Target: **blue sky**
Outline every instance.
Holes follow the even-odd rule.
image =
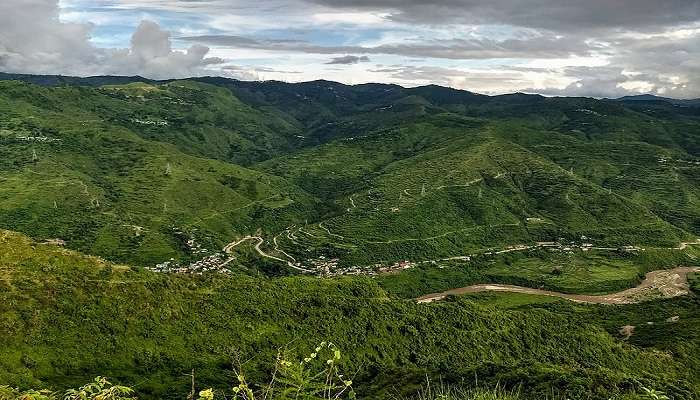
[[[298,81],[326,79],[348,83],[383,82],[407,85],[439,84],[488,94],[524,91],[555,95],[615,96],[647,92],[685,98],[700,97],[700,3],[696,0],[586,0],[439,0],[429,3],[412,0],[5,0],[0,5],[0,69],[11,72],[79,74],[138,74],[154,78],[175,78],[196,75],[220,75],[243,79]]]

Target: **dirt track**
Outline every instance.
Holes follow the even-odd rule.
[[[291,262],[272,255],[268,254],[261,249],[261,245],[264,243],[264,239],[260,236],[250,236],[250,235],[243,238],[228,244],[223,248],[223,251],[228,254],[231,254],[232,250],[237,246],[246,241],[253,240],[258,241],[254,248],[259,255],[265,258],[273,259],[274,260],[285,263],[290,267],[304,273],[313,273],[315,272],[298,266]],[[232,260],[227,260],[226,263],[227,264]]]
[[[488,291],[500,291],[550,296],[557,297],[577,302],[597,304],[630,304],[658,298],[668,298],[690,294],[687,278],[688,273],[695,272],[700,272],[700,268],[681,267],[669,270],[658,270],[647,273],[645,279],[639,286],[616,293],[604,295],[577,295],[510,285],[492,284],[481,284],[453,289],[443,292],[426,295],[416,299],[420,303],[427,303],[444,299],[449,295],[458,295]]]

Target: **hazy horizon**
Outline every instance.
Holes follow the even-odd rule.
[[[495,94],[491,93],[483,93],[465,88],[458,88],[446,85],[434,84],[432,83],[411,85],[381,82],[347,83],[325,79],[319,79],[304,81],[289,81],[277,79],[256,80],[252,79],[242,79],[228,76],[218,75],[196,75],[179,78],[152,79],[139,75],[88,75],[82,76],[74,75],[52,74],[39,74],[11,73],[0,71],[0,73],[34,76],[51,76],[69,78],[87,79],[104,77],[125,78],[140,78],[158,82],[204,78],[217,78],[234,79],[243,82],[278,82],[288,84],[300,84],[324,81],[348,86],[369,85],[392,85],[407,88],[413,88],[433,86],[451,89],[486,96],[496,96],[517,94],[536,95],[553,98],[560,97],[580,97],[606,100],[605,99],[615,100],[625,97],[637,97],[650,96],[675,100],[699,100],[694,98],[682,98],[665,96],[661,96],[651,93],[636,93],[615,97],[608,97],[577,95],[555,94],[550,94],[527,91],[519,91],[499,93]]]
[[[210,75],[247,80],[273,80],[296,82],[324,79],[349,84],[380,82],[410,87],[434,84],[491,95],[517,92],[602,98],[644,94],[686,99],[700,98],[700,1],[673,0],[662,3],[650,0],[597,0],[590,2],[543,0],[499,0],[486,4],[473,0],[441,0],[427,5],[417,1],[373,0],[272,0],[261,2],[242,0],[7,0],[0,4],[0,70],[11,73],[52,74],[79,76],[114,75],[139,75],[158,80]]]

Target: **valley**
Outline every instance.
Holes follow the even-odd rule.
[[[195,370],[198,385],[226,393],[235,377],[234,359],[242,359],[252,381],[267,382],[282,351],[310,355],[322,341],[343,350],[343,369],[354,371],[353,388],[362,399],[410,399],[427,379],[468,387],[501,387],[519,391],[524,399],[637,399],[641,388],[654,388],[678,400],[699,396],[700,341],[700,109],[658,101],[517,95],[488,96],[437,86],[347,85],[326,81],[291,83],[204,77],[160,82],[136,77],[65,78],[0,75],[0,329],[0,383],[16,387],[73,388],[99,375],[137,388],[142,399],[186,398]]]

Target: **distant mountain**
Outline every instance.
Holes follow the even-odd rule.
[[[633,101],[654,102],[667,102],[675,105],[688,106],[700,106],[700,99],[676,99],[664,97],[657,96],[649,94],[639,95],[627,96],[621,97],[614,100],[625,102]]]
[[[481,104],[496,99],[505,102],[535,102],[545,99],[544,96],[519,93],[492,96],[436,85],[429,85],[412,88],[405,88],[397,85],[372,83],[355,85],[347,85],[331,81],[323,80],[295,83],[289,83],[278,81],[242,81],[230,78],[229,77],[193,77],[188,79],[219,86],[227,86],[245,92],[275,92],[276,96],[286,94],[307,96],[321,93],[330,88],[336,91],[334,99],[324,96],[323,100],[333,102],[351,100],[362,101],[363,96],[377,100],[402,94],[413,94],[421,96],[436,104],[447,105]],[[0,81],[16,80],[43,86],[55,86],[68,85],[89,86],[120,85],[139,82],[153,84],[171,82],[175,80],[155,80],[137,76],[102,76],[80,77],[57,75],[43,75],[21,74],[0,72]],[[700,99],[677,99],[647,94],[618,97],[610,100],[622,102],[663,102],[685,106],[700,106]]]
[[[43,86],[60,86],[65,85],[96,86],[124,84],[139,82],[146,83],[153,83],[157,81],[137,76],[105,76],[83,77],[77,77],[57,75],[41,75],[19,74],[0,72],[0,81],[12,80],[16,80]]]

